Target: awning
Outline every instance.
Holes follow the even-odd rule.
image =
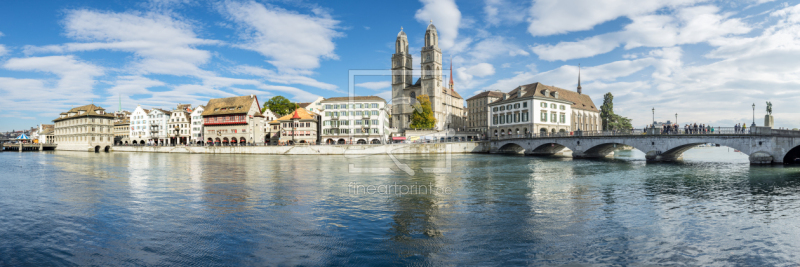
[[[397,141],[402,141],[406,140],[406,137],[402,136],[400,137],[392,137],[392,140]]]

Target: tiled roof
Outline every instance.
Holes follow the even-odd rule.
[[[573,91],[560,88],[553,86],[545,85],[539,82],[520,86],[509,92],[509,98],[506,100],[499,100],[491,104],[508,102],[520,97],[528,97],[534,96],[541,97],[564,100],[572,102],[572,108],[597,112],[599,111],[589,96],[584,94],[579,94]],[[525,90],[524,94],[519,97],[518,93],[522,87]],[[555,98],[553,93],[558,92],[559,97]],[[550,94],[545,95],[544,90],[549,90]]]
[[[493,97],[502,98],[503,94],[502,92],[496,91],[484,91],[466,100],[468,101],[480,98],[491,97]]]
[[[305,108],[311,104],[310,102],[305,102],[303,103],[297,103],[299,107],[304,108]]]
[[[447,88],[445,90],[450,92],[451,95],[458,98],[462,99],[464,98],[460,96],[460,94],[456,93],[458,92],[453,89]]]
[[[252,105],[252,102],[258,99],[254,97],[256,96],[249,95],[247,96],[241,96],[225,98],[211,99],[207,104],[201,116],[223,115],[234,114],[244,114],[248,113]],[[260,115],[260,108],[257,113],[257,115]]]
[[[81,117],[91,116],[96,117],[103,117],[114,118],[114,114],[99,114],[94,111],[97,110],[105,110],[101,107],[92,104],[83,106],[73,108],[67,112],[60,114],[68,116],[62,118],[58,118],[53,120],[54,122],[72,118]],[[76,113],[73,115],[69,117],[69,113]],[[85,112],[83,114],[79,114],[81,110]]]
[[[354,101],[380,101],[387,102],[383,98],[376,96],[353,96],[352,99]],[[333,98],[328,98],[323,100],[322,102],[344,101],[350,101],[351,97],[331,97]]]
[[[315,120],[314,115],[315,114],[303,108],[299,108],[294,111],[296,111],[284,116],[270,122],[268,123],[272,124],[274,123],[278,123],[281,121],[287,121],[292,120],[292,119],[296,114],[298,118],[299,116],[299,120]]]

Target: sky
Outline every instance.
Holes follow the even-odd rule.
[[[452,64],[455,88],[465,99],[485,90],[509,91],[520,85],[538,82],[575,91],[580,63],[582,89],[599,107],[606,92],[614,95],[614,112],[631,119],[637,129],[653,121],[675,120],[679,123],[703,123],[727,127],[739,123],[764,122],[766,101],[772,101],[776,127],[800,128],[800,109],[794,110],[800,98],[800,1],[741,0],[737,1],[669,0],[546,0],[524,1],[491,0],[349,1],[204,1],[170,0],[134,1],[106,0],[102,1],[74,0],[70,1],[3,1],[0,5],[0,132],[31,127],[51,120],[72,107],[94,103],[110,111],[135,109],[137,105],[171,109],[181,102],[200,106],[212,98],[256,94],[261,102],[279,94],[297,102],[348,95],[350,70],[384,70],[390,68],[395,39],[402,26],[408,36],[415,69],[419,69],[420,52],[426,27],[432,21],[439,33],[445,68]],[[357,95],[377,95],[389,100],[391,89],[388,76],[356,76],[352,87]]]

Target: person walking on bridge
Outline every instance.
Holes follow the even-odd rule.
[[[747,127],[746,123],[741,124],[743,125],[742,128],[742,133],[746,133]]]

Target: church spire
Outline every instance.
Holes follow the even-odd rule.
[[[580,82],[580,65],[579,63],[579,68],[578,83],[577,90],[578,94],[581,94],[582,92],[582,88]]]
[[[450,89],[453,90],[453,86],[454,84],[453,80],[452,65],[452,57],[451,55],[450,64],[450,82],[449,80]]]

